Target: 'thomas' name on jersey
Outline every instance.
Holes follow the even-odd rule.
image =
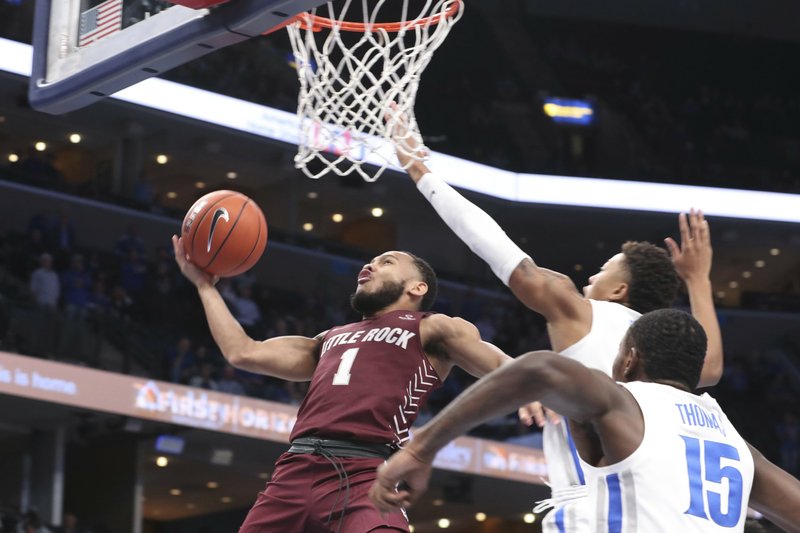
[[[297,420],[290,439],[306,436],[402,446],[410,437],[409,430],[431,391],[440,385],[441,381],[423,351],[419,332],[420,323],[427,314],[421,312],[395,311],[370,319],[333,328],[327,332],[322,342],[319,361],[306,396],[299,409]]]
[[[598,532],[680,532],[684,533],[743,532],[749,496],[754,476],[753,458],[746,443],[729,421],[717,402],[707,394],[699,396],[669,386],[654,383],[632,382],[623,385],[635,396],[643,414],[645,431],[642,443],[632,455],[617,464],[598,468],[583,464],[589,491],[588,511],[594,522],[592,530]]]

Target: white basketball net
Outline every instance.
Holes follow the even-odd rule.
[[[300,122],[299,150],[295,158],[295,166],[311,178],[318,178],[330,172],[343,176],[356,172],[367,181],[375,181],[388,166],[397,164],[392,133],[395,131],[397,147],[414,160],[421,160],[427,152],[424,148],[414,114],[415,99],[421,75],[435,51],[446,38],[452,25],[460,18],[463,8],[462,0],[418,0],[415,6],[413,0],[391,0],[389,4],[403,3],[398,27],[383,28],[387,15],[380,16],[386,0],[361,0],[364,27],[361,31],[347,30],[347,16],[353,0],[343,0],[326,4],[298,17],[306,23],[296,22],[287,26],[295,57],[300,85],[297,114]],[[310,15],[329,18],[332,28],[311,28],[314,19]],[[408,122],[405,126],[394,131],[398,121]],[[365,162],[375,167],[366,168]]]

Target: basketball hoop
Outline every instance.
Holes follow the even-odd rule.
[[[357,18],[352,0],[336,2],[340,8],[337,13],[333,2],[297,16],[287,26],[294,54],[300,85],[297,113],[300,125],[299,147],[294,165],[311,178],[318,178],[330,172],[343,176],[356,172],[366,181],[375,181],[389,165],[396,164],[395,145],[391,134],[401,120],[407,124],[397,131],[405,131],[397,142],[398,148],[414,160],[423,160],[425,151],[415,118],[414,106],[421,75],[433,56],[463,12],[463,0],[361,0],[361,22],[347,21],[346,17]],[[365,163],[378,167],[374,172],[364,167]],[[395,22],[378,22],[393,15]],[[398,11],[386,14],[391,8]]]

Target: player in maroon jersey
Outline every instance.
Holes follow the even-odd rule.
[[[231,314],[214,284],[215,280],[195,267],[187,258],[179,238],[173,237],[175,257],[182,272],[197,288],[213,336],[228,362],[235,367],[292,381],[311,381],[308,393],[300,407],[288,451],[278,459],[271,479],[246,517],[239,533],[348,532],[408,531],[408,520],[403,512],[379,513],[367,496],[378,466],[409,438],[409,429],[427,398],[456,365],[479,377],[511,360],[508,356],[481,339],[476,326],[461,319],[425,312],[435,301],[437,285],[435,273],[425,261],[407,252],[391,251],[374,258],[360,271],[351,304],[363,317],[362,321],[332,328],[312,338],[297,336],[277,337],[258,342],[249,337]]]

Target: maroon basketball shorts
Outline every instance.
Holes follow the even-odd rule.
[[[384,460],[379,458],[327,458],[320,455],[286,453],[277,460],[271,480],[257,498],[238,533],[326,533],[330,532],[357,533],[366,533],[379,528],[391,528],[403,532],[409,532],[407,519],[404,512],[382,513],[369,501],[368,492],[376,477],[376,469]],[[346,487],[346,482],[338,473],[331,460],[335,461],[343,467],[349,481],[349,495]]]

